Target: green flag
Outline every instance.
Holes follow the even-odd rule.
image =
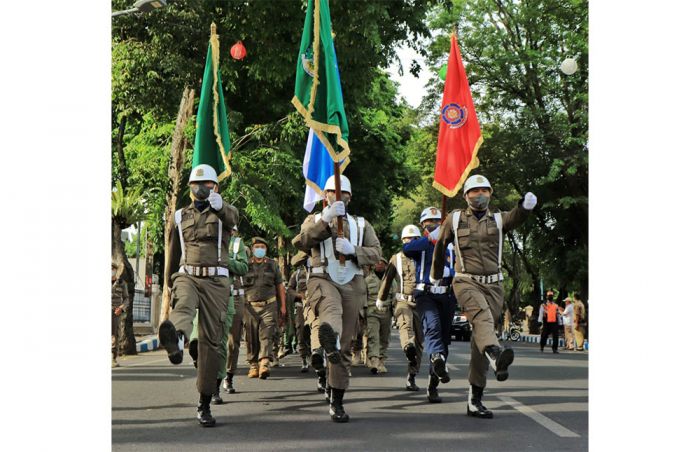
[[[218,175],[219,182],[231,174],[229,159],[230,155],[230,143],[226,110],[219,66],[219,42],[216,33],[216,25],[212,23],[211,28],[211,36],[208,49],[205,68],[202,80],[202,86],[196,120],[196,130],[192,166],[207,164],[213,167]]]
[[[328,0],[309,0],[297,64],[295,92],[292,102],[295,107],[304,118],[307,125],[312,129],[326,148],[335,162],[340,162],[349,155],[348,134],[349,129],[344,108],[339,73],[331,30],[331,23]]]

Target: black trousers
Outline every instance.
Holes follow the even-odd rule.
[[[556,351],[558,348],[559,330],[559,326],[557,322],[544,322],[543,324],[540,342],[540,347],[542,351],[546,344],[547,339],[551,333],[553,338],[552,349]]]

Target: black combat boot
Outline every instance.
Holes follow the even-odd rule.
[[[339,364],[341,359],[340,354],[340,347],[338,334],[333,330],[330,324],[324,322],[320,325],[318,334],[319,336],[319,341],[323,349],[325,350],[328,361],[334,364]]]
[[[317,381],[317,389],[319,393],[324,393],[326,389],[326,374],[325,369],[321,369],[320,371],[317,371],[318,380]]]
[[[182,332],[176,331],[174,324],[169,320],[165,320],[160,326],[158,335],[160,343],[166,350],[168,353],[168,357],[172,364],[179,364],[183,362],[184,339],[184,335]]]
[[[431,374],[429,377],[429,382],[427,390],[428,401],[431,403],[440,403],[442,400],[438,392],[437,387],[439,384],[440,380],[437,375]]]
[[[213,395],[212,394],[212,399],[213,403],[219,405],[224,403],[222,398],[220,396],[220,388],[222,380],[223,379],[217,379],[217,386]]]
[[[216,422],[215,418],[211,415],[210,404],[212,397],[211,395],[208,396],[200,393],[200,398],[197,410],[197,418],[202,426],[207,427],[213,427]]]
[[[318,348],[312,351],[311,358],[311,366],[318,372],[325,369],[326,365],[324,356],[324,352],[323,348]]]
[[[514,353],[512,349],[508,347],[502,348],[497,345],[486,346],[484,351],[485,355],[494,371],[498,381],[505,381],[508,377],[508,366],[514,361]]]
[[[408,343],[404,349],[404,352],[406,357],[409,362],[410,365],[414,367],[417,366],[417,350],[414,344],[412,343]]]
[[[484,406],[481,401],[483,394],[484,388],[479,387],[471,384],[468,396],[467,413],[470,416],[481,418],[486,418],[490,419],[493,418],[493,413]]]
[[[343,406],[343,399],[345,391],[344,389],[331,388],[331,397],[329,413],[331,418],[334,422],[344,423],[349,421],[349,416],[345,412]]]
[[[431,362],[434,372],[440,379],[441,383],[447,383],[450,381],[450,377],[448,371],[446,367],[446,361],[444,357],[441,353],[433,353],[431,356]]]
[[[331,387],[327,384],[326,383],[325,392],[325,399],[327,403],[330,403],[332,394]]]
[[[306,357],[302,357],[302,363],[301,370],[299,370],[303,373],[307,373],[309,369],[309,365],[308,360]]]
[[[193,364],[195,368],[197,368],[198,352],[198,339],[192,339],[189,343],[189,348],[188,346],[189,354],[193,360]]]
[[[405,389],[406,388],[407,391],[419,391],[419,387],[416,385],[415,380],[416,374],[409,373],[407,377]]]
[[[227,373],[227,377],[224,381],[224,389],[228,394],[232,394],[236,392],[236,391],[233,385],[233,374],[231,373]]]

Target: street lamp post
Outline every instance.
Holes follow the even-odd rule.
[[[167,5],[166,0],[137,0],[131,9],[113,12],[111,17],[115,17],[119,16],[133,13],[138,12],[147,13],[161,8]]]

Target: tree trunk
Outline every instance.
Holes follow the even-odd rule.
[[[115,146],[119,165],[119,178],[121,182],[123,189],[126,190],[127,186],[128,173],[124,154],[123,149],[123,138],[125,131],[126,121],[126,117],[124,116],[120,119],[118,134],[116,140]]]
[[[121,354],[126,355],[133,355],[137,354],[136,347],[136,343],[133,330],[133,308],[135,281],[134,272],[127,258],[123,242],[121,240],[121,233],[122,227],[116,219],[112,218],[112,261],[118,265],[117,272],[117,277],[121,278],[127,283],[129,300],[131,308],[127,309],[125,319],[121,321],[119,326],[120,332],[120,341],[118,345]]]
[[[166,209],[164,232],[165,268],[168,268],[169,253],[168,253],[170,238],[174,220],[174,216],[177,206],[181,176],[184,160],[184,152],[187,142],[184,134],[184,130],[193,113],[194,97],[194,90],[185,86],[181,100],[175,128],[173,134],[171,149],[171,155],[168,172],[169,180],[169,190],[167,196],[168,203]],[[167,275],[163,275],[163,294],[161,308],[160,322],[168,319],[170,308],[170,282]]]

